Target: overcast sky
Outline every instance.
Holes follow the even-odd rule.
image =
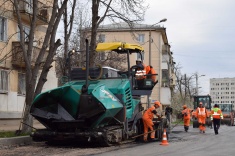
[[[182,68],[181,70],[182,74],[192,75],[193,73],[198,72],[198,75],[207,75],[199,78],[199,87],[203,87],[199,91],[200,94],[209,94],[209,82],[210,78],[235,77],[235,55],[234,51],[235,43],[234,39],[235,35],[235,0],[162,0],[146,0],[150,7],[146,12],[144,24],[152,24],[156,23],[162,19],[167,17],[167,21],[160,25],[166,27],[167,37],[168,35],[168,41],[171,46],[171,50],[173,53],[174,61],[178,64],[179,62]]]

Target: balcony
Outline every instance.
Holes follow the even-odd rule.
[[[23,56],[23,51],[20,45],[20,42],[12,42],[12,65],[16,67],[21,67],[25,68],[26,66]],[[40,48],[34,46],[33,49],[32,55],[31,58],[31,66],[34,67],[36,60],[40,51]],[[48,54],[48,53],[47,51],[42,62],[41,66],[42,68],[43,64],[45,61]],[[27,51],[28,47],[28,43],[26,42],[25,42],[25,48]]]
[[[19,0],[19,12],[22,19],[22,20],[30,22],[32,20],[33,10],[33,6],[32,6],[33,4],[29,2],[26,1],[28,0]],[[45,8],[43,3],[39,2],[38,1],[38,5],[37,5],[39,10],[38,11],[36,23],[38,25],[47,25],[48,23],[49,16],[48,12],[48,8]],[[14,7],[14,11],[13,9],[14,16],[17,16],[15,8]]]
[[[171,75],[170,83],[170,87],[175,87],[176,85],[176,75],[174,74]]]
[[[165,54],[170,55],[168,54],[170,50],[170,49],[169,45],[162,45],[162,53]]]

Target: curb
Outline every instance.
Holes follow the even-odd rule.
[[[32,142],[32,138],[29,136],[20,136],[20,137],[4,138],[0,138],[0,146],[10,146],[14,145],[31,144]]]

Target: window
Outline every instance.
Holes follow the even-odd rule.
[[[105,34],[99,34],[98,41],[100,43],[106,42],[105,41]]]
[[[27,41],[28,41],[29,34],[30,30],[31,29],[25,26],[23,26],[24,40]],[[18,26],[17,29],[18,33],[17,36],[17,40],[20,41],[20,31]]]
[[[33,12],[33,0],[24,0],[22,3],[20,0],[19,5],[20,7],[24,7],[22,8],[20,9],[23,9],[28,13],[32,14]]]
[[[139,34],[138,36],[138,40],[140,43],[144,43],[144,39],[145,35],[143,34]]]
[[[25,95],[26,93],[26,83],[25,74],[23,73],[18,73],[18,94],[21,95]]]
[[[1,93],[5,93],[8,92],[8,72],[5,70],[0,70],[0,91]]]
[[[105,34],[99,34],[98,38],[98,42],[101,43],[105,42]],[[105,52],[99,52],[99,60],[104,61],[106,58]]]
[[[7,22],[6,18],[0,17],[0,40],[2,41],[6,41],[7,35],[7,28],[6,30],[7,26],[7,24],[6,26]]]
[[[145,60],[144,59],[144,52],[140,52],[142,53],[137,53],[137,59]]]
[[[168,70],[162,70],[162,82],[161,86],[164,87],[169,87],[169,75]]]

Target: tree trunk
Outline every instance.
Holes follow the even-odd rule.
[[[61,8],[58,8],[58,0],[54,0],[52,14],[47,28],[47,32],[45,36],[43,44],[33,69],[32,71],[31,62],[31,56],[24,53],[24,60],[29,60],[26,69],[26,96],[25,103],[26,103],[24,112],[23,121],[22,129],[21,133],[27,133],[31,132],[32,128],[31,127],[33,123],[32,117],[30,114],[30,109],[33,101],[36,95],[40,93],[45,82],[46,82],[46,78],[52,63],[55,52],[61,44],[59,39],[55,44],[55,39],[56,33],[60,20],[65,8],[66,8],[67,2],[69,0],[64,0],[62,4],[61,3]],[[47,57],[46,61],[43,67],[40,77],[37,84],[36,82],[41,64],[46,51],[47,46],[48,48],[48,42],[50,46],[49,49],[49,53]],[[33,43],[33,42],[31,42],[32,45],[28,47],[32,47]],[[30,52],[28,49],[28,53],[31,52],[32,54],[32,49]],[[23,34],[22,32],[21,37]],[[34,4],[36,4],[35,1]],[[20,16],[17,17],[20,18]],[[24,47],[24,45],[21,46]],[[35,15],[35,10],[34,13]],[[32,23],[31,26],[33,25]],[[30,32],[33,33],[35,32]]]
[[[100,1],[98,0],[92,0],[92,27],[91,34],[90,49],[89,47],[90,51],[90,63],[89,61],[90,66],[94,66],[95,62],[96,55],[95,51],[96,43],[97,30],[98,26],[98,22],[99,18],[98,13],[99,5]]]
[[[31,115],[30,116],[30,111],[31,103],[33,102],[34,96],[34,92],[32,87],[29,86],[31,85],[27,86],[26,90],[28,93],[32,93],[30,94],[26,94],[25,105],[25,107],[23,119],[22,130],[21,128],[22,133],[30,133],[32,130],[31,126],[33,125],[33,120],[31,119],[33,119]]]

